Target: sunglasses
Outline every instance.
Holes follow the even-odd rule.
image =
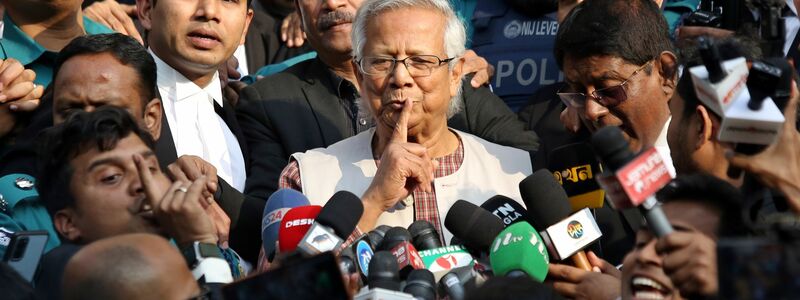
[[[598,103],[606,107],[613,107],[618,105],[627,99],[627,94],[625,87],[632,78],[647,67],[652,61],[649,61],[636,70],[626,79],[618,85],[608,87],[592,91],[590,96]],[[557,94],[565,105],[577,108],[583,108],[586,104],[587,95],[583,93],[567,92],[562,92],[562,90],[570,88],[569,86],[565,86],[557,92]]]

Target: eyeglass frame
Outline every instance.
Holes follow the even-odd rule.
[[[402,62],[412,77],[428,77],[433,73],[433,69],[442,66],[442,64],[448,63],[457,58],[456,56],[448,58],[442,59],[436,55],[428,54],[424,54],[420,55],[411,55],[406,57],[402,59],[397,59],[393,57],[389,56],[365,56],[360,59],[353,58],[353,61],[358,65],[359,71],[366,75],[373,76],[386,76],[394,72],[398,62]],[[411,72],[412,68],[409,67],[407,60],[414,57],[433,57],[437,59],[438,63],[434,66],[429,67],[427,75],[412,75]],[[365,68],[361,63],[367,58],[384,58],[388,60],[391,60],[392,64],[387,70],[384,74],[371,74],[366,72]]]
[[[614,107],[621,104],[628,99],[628,93],[625,89],[625,87],[630,80],[649,65],[649,64],[655,60],[650,60],[642,65],[629,76],[622,83],[604,88],[592,91],[590,96],[598,103],[606,107]],[[556,93],[565,105],[576,108],[581,108],[585,107],[587,95],[584,93],[573,92],[575,93],[562,93],[561,90],[569,87],[568,85],[563,87]],[[597,96],[598,92],[602,93],[609,90],[618,88],[621,89],[625,99],[618,100],[610,97]],[[579,101],[573,101],[573,97],[583,99],[581,105],[576,104]],[[605,98],[610,98],[615,100],[615,102],[611,102],[603,100]]]

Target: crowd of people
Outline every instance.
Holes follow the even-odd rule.
[[[799,0],[708,1],[702,0],[101,0],[0,0],[0,279],[1,298],[20,299],[608,299],[790,299],[800,294],[796,246],[800,246],[800,122],[798,118]]]

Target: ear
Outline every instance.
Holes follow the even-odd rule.
[[[152,0],[136,0],[136,7],[138,18],[143,28],[147,30],[152,30],[151,16],[152,8]]]
[[[162,103],[160,99],[154,98],[147,103],[145,107],[144,114],[144,124],[147,129],[153,138],[156,142],[160,137],[162,117],[163,112],[162,107]]]
[[[246,18],[239,45],[244,45],[245,42],[248,29],[251,22],[254,14],[253,10],[248,8],[246,14]]]
[[[361,85],[361,81],[362,83],[364,78],[359,66],[355,59],[350,59],[350,63],[354,71],[354,74],[357,82],[354,84],[360,89],[358,90],[362,90]]]
[[[695,110],[695,114],[696,120],[698,124],[696,132],[693,132],[692,135],[695,136],[695,142],[696,140],[695,148],[698,149],[703,145],[708,142],[712,142],[717,131],[714,122],[710,113],[705,106],[701,105],[697,105]]]
[[[76,224],[76,219],[77,215],[73,208],[66,208],[58,211],[53,217],[53,224],[56,231],[62,236],[68,240],[73,242],[78,240],[81,238],[81,234],[80,230]]]
[[[678,66],[677,61],[675,54],[669,51],[665,51],[660,54],[656,60],[656,71],[659,72],[661,82],[661,86],[663,91],[666,95],[672,95],[674,92],[678,81],[677,74],[677,70]]]
[[[450,93],[451,97],[456,96],[461,88],[461,81],[463,73],[463,67],[465,60],[463,57],[457,57],[456,62],[452,69],[451,69],[449,73],[450,77]]]

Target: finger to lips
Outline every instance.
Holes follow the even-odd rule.
[[[405,143],[407,142],[408,123],[413,107],[413,103],[410,99],[406,99],[402,110],[395,126],[394,131],[392,137],[392,141],[396,142]]]
[[[147,200],[151,207],[155,207],[154,202],[163,197],[163,193],[159,193],[151,173],[146,165],[142,156],[138,154],[134,154],[133,159],[136,165],[141,182],[144,189]]]

